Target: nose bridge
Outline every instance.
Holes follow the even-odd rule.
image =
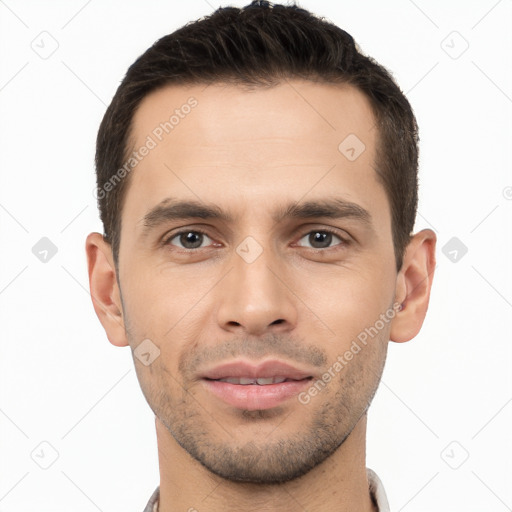
[[[270,328],[284,330],[296,324],[296,313],[292,294],[278,277],[280,265],[279,257],[268,243],[265,247],[252,237],[246,237],[236,248],[232,257],[232,269],[228,276],[220,296],[220,304],[218,310],[218,323],[225,329],[241,328],[252,334],[262,333]]]

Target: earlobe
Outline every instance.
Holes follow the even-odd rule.
[[[391,325],[390,337],[391,341],[400,342],[408,341],[416,336],[420,330],[427,312],[434,272],[436,263],[435,258],[436,235],[431,229],[424,229],[413,236],[406,249],[402,267],[397,276],[395,297],[397,302],[402,305],[402,309],[398,311]]]
[[[105,241],[100,233],[90,233],[86,241],[86,252],[88,264],[89,283],[92,301],[96,313],[111,343],[116,346],[128,346],[127,342],[119,290],[113,260],[111,246]]]

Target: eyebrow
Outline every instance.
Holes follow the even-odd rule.
[[[372,229],[372,217],[368,210],[357,204],[340,198],[329,198],[320,200],[291,203],[273,213],[272,218],[275,223],[279,223],[287,219],[310,219],[322,217],[334,219],[349,218],[360,222],[368,228]],[[192,219],[210,219],[233,223],[234,217],[216,205],[193,200],[180,200],[173,198],[166,198],[146,213],[141,221],[143,228],[143,234],[147,234],[151,230],[169,221]]]

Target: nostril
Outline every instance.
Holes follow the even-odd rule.
[[[284,321],[284,319],[279,319],[275,321],[270,324],[270,325],[274,325],[283,323]]]

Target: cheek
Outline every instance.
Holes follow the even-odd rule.
[[[140,267],[122,279],[123,301],[130,326],[140,332],[144,331],[145,335],[151,334],[157,338],[167,338],[176,328],[186,324],[192,326],[196,324],[202,301],[218,280],[213,272],[204,271],[193,266],[171,269],[161,269],[146,265],[146,268]]]
[[[170,417],[172,412],[183,400],[183,389],[177,378],[177,373],[174,368],[170,368],[163,352],[162,354],[148,366],[143,365],[136,361],[135,364],[137,376],[141,389],[146,400],[155,414],[161,417]]]
[[[309,326],[314,327],[313,322],[322,325],[329,330],[329,334],[339,343],[348,343],[366,328],[374,325],[381,314],[386,312],[392,303],[394,292],[394,278],[392,273],[381,267],[376,262],[364,269],[346,268],[337,267],[327,273],[321,274],[317,273],[308,279],[305,275],[297,276],[293,288],[313,315]]]
[[[159,396],[165,395],[179,401],[184,385],[179,369],[180,356],[184,353],[197,350],[208,326],[207,321],[210,317],[211,305],[208,300],[208,292],[214,284],[206,275],[203,279],[182,280],[184,271],[168,272],[147,272],[142,279],[128,279],[123,288],[123,295],[126,294],[127,300],[123,300],[125,308],[125,324],[129,343],[133,351],[145,339],[151,340],[159,352],[158,358],[147,367],[134,358],[138,377],[146,399],[153,407],[158,407]]]

